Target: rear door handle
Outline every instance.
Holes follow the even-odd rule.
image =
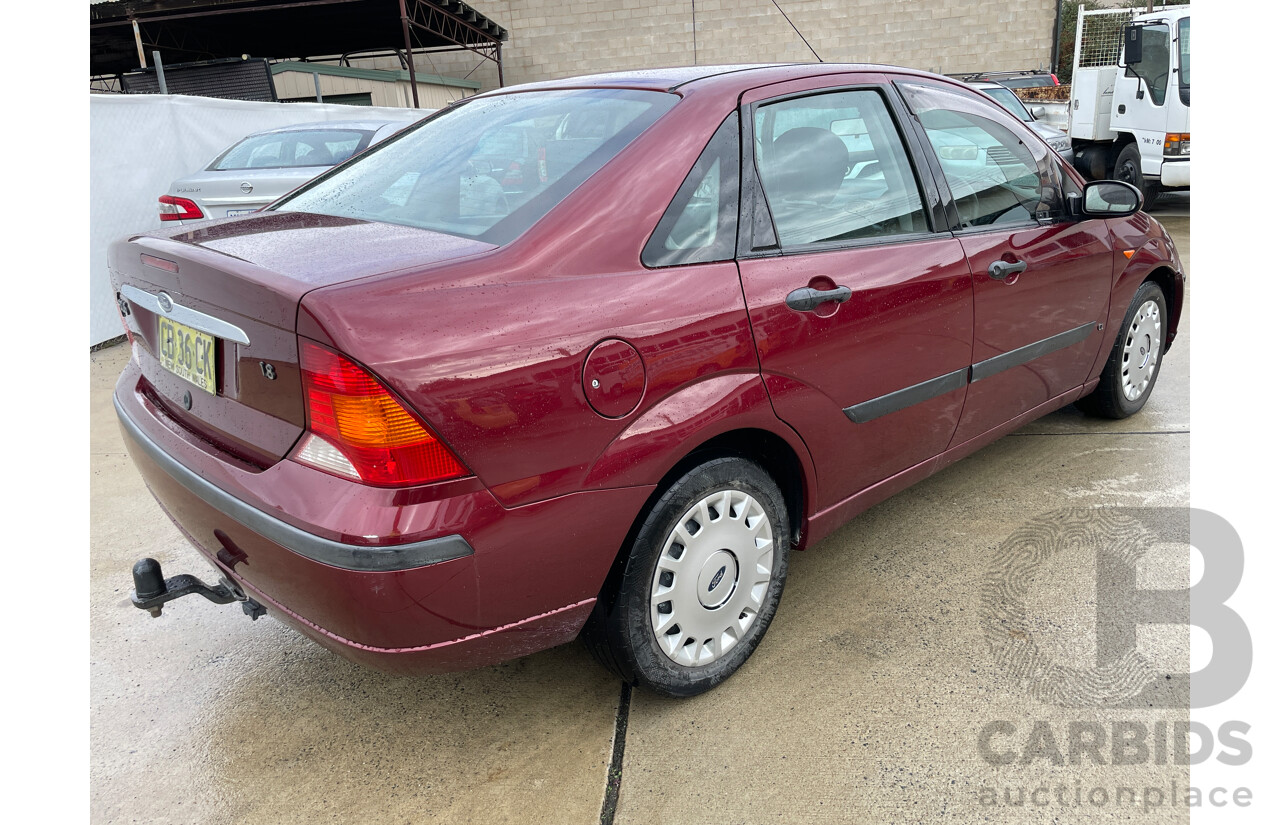
[[[1027,268],[1027,264],[1022,261],[1007,262],[1002,260],[993,261],[987,270],[989,275],[992,279],[1004,281],[1009,275],[1023,273]]]
[[[843,303],[851,298],[852,290],[848,287],[842,285],[830,290],[820,290],[809,287],[799,288],[786,295],[786,305],[793,310],[804,312],[812,311],[822,304],[828,302]]]

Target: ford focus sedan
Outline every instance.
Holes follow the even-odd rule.
[[[112,245],[109,264],[133,355],[116,388],[115,405],[130,454],[162,507],[217,571],[220,583],[164,574],[152,559],[136,564],[134,603],[157,616],[166,602],[193,593],[274,617],[343,656],[390,672],[436,672],[486,665],[582,638],[600,661],[628,681],[671,696],[694,696],[732,675],[756,648],[779,607],[791,553],[812,546],[858,513],[1037,417],[1069,404],[1112,419],[1137,414],[1152,393],[1183,308],[1183,268],[1172,242],[1127,183],[1085,181],[1022,122],[981,93],[941,76],[887,66],[790,65],[682,68],[602,75],[521,86],[467,99],[396,135],[253,215],[139,235]],[[523,140],[519,187],[485,153],[511,133]]]

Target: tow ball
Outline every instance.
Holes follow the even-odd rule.
[[[266,608],[249,597],[233,582],[225,576],[221,577],[217,585],[209,586],[193,575],[183,574],[165,579],[159,562],[151,558],[142,558],[133,567],[134,590],[131,594],[131,601],[135,607],[148,611],[153,618],[160,617],[164,603],[190,595],[199,595],[216,604],[227,604],[240,601],[243,612],[255,621],[266,612]]]

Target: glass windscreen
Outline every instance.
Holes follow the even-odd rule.
[[[1034,119],[1023,104],[1011,90],[1005,87],[998,88],[986,88],[980,89],[983,93],[992,98],[1004,108],[1024,122],[1033,122]]]
[[[346,160],[369,143],[373,131],[347,130],[287,131],[251,136],[233,146],[208,168],[212,171],[290,168],[316,166],[331,166]]]
[[[609,89],[536,91],[475,99],[438,115],[374,147],[354,163],[301,189],[274,207],[280,211],[304,212],[407,225],[501,244],[521,234],[624,148],[680,99],[674,95],[657,92]]]

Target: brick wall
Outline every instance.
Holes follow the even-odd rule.
[[[690,64],[814,61],[812,54],[770,0],[703,0],[676,2],[626,0],[466,0],[474,8],[510,30],[510,39],[503,47],[505,85],[597,72]],[[777,0],[826,62],[879,62],[947,72],[1036,68],[1049,65],[1056,0]],[[470,74],[486,90],[498,86],[494,65],[468,52],[419,55],[415,61],[424,71],[457,77]],[[400,68],[394,58],[376,60],[376,67]],[[694,4],[697,22],[695,58]]]

